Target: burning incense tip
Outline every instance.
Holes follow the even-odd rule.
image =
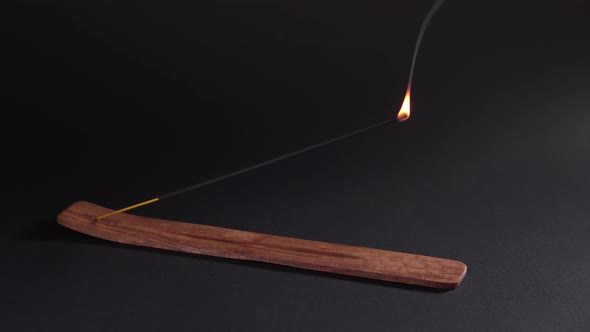
[[[400,123],[406,120],[410,117],[410,88],[408,88],[405,95],[402,105],[397,115],[397,119]]]

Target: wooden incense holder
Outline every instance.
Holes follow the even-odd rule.
[[[96,221],[97,216],[113,211],[88,202],[78,201],[57,216],[58,223],[66,227],[91,236],[120,243],[197,254],[270,263],[306,269],[436,288],[452,289],[458,286],[466,274],[466,265],[460,261],[361,247],[306,240],[189,223],[150,218],[121,213]]]

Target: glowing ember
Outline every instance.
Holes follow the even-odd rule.
[[[406,92],[405,97],[403,101],[403,103],[397,115],[397,120],[401,122],[407,120],[410,116],[410,88],[408,88]]]

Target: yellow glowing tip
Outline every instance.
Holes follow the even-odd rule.
[[[405,95],[402,105],[397,115],[397,120],[401,122],[405,121],[406,120],[410,117],[410,88],[408,88]]]
[[[100,220],[107,217],[120,213],[127,211],[146,205],[153,203],[159,200],[159,198],[154,198],[149,200],[126,207],[100,216],[96,217],[96,220]]]

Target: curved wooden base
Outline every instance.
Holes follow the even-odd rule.
[[[127,244],[205,255],[264,262],[300,268],[429,287],[451,289],[458,286],[466,274],[466,265],[459,261],[369,248],[306,240],[249,232],[217,227],[150,218],[121,213],[96,221],[97,216],[113,211],[88,202],[80,201],[72,205],[56,217],[60,224],[76,231],[107,240]]]

